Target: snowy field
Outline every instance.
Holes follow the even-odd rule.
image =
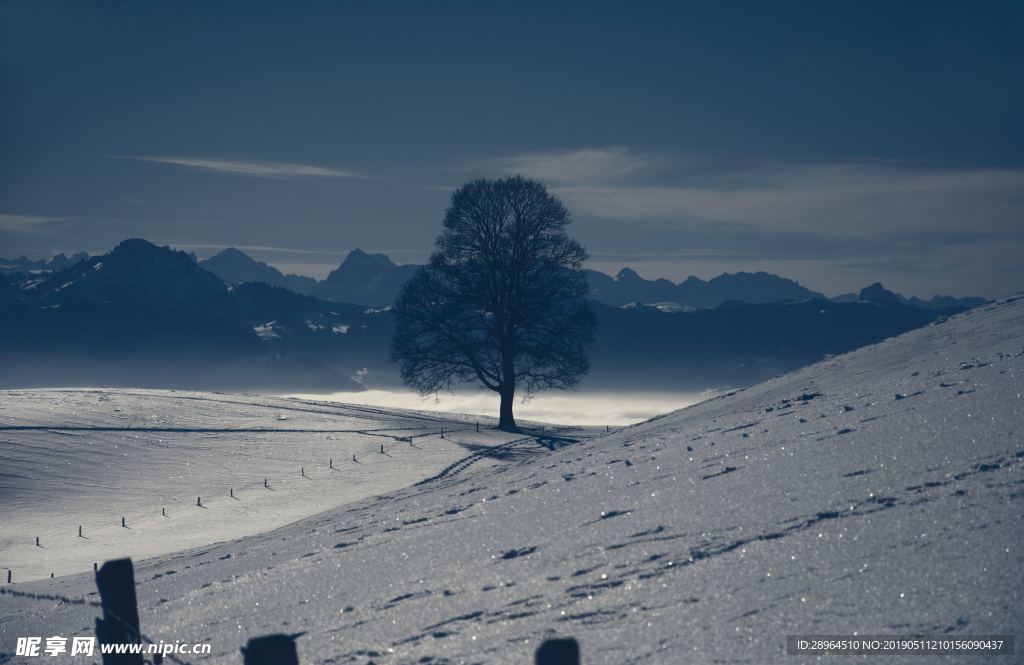
[[[930,662],[1021,662],[1024,583],[1024,299],[997,303],[733,394],[725,395],[596,439],[558,441],[464,469],[458,465],[435,480],[356,501],[265,533],[136,563],[142,629],[152,640],[211,642],[214,654],[203,662],[240,663],[239,647],[252,636],[276,632],[297,633],[301,663],[526,663],[541,638],[557,634],[579,638],[585,663],[813,663],[784,654],[785,634],[1010,633],[1017,639],[1017,657],[949,657]],[[89,635],[98,610],[90,573],[0,587],[0,651],[12,653],[17,635]],[[103,482],[128,484],[136,502],[147,500],[144,484],[110,473]],[[198,449],[194,460],[178,454],[176,465],[208,466]],[[46,408],[36,414],[17,413],[24,421],[42,421]],[[876,659],[870,661],[922,663],[929,658]],[[867,662],[860,658],[828,657],[818,662]]]
[[[479,449],[484,463],[494,460],[485,453],[497,445],[496,454],[539,446],[532,438],[495,432],[487,419],[265,397],[151,390],[0,390],[0,506],[0,565],[13,571],[16,582],[92,570],[93,563],[118,556],[146,557],[264,532],[348,502],[410,485],[433,475]],[[476,420],[484,420],[480,433],[476,431]]]

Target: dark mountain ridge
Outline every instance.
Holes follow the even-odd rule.
[[[646,280],[630,268],[624,268],[614,277],[592,270],[586,271],[592,299],[614,306],[623,306],[629,304],[675,303],[682,309],[700,309],[716,307],[730,300],[755,303],[825,299],[824,295],[810,290],[792,280],[763,272],[750,273],[742,272],[732,274],[726,273],[707,281],[691,276],[677,284],[666,279]]]
[[[49,259],[32,260],[22,256],[15,259],[8,259],[0,258],[0,273],[9,274],[16,273],[29,274],[35,272],[53,272],[65,269],[80,261],[90,258],[86,252],[79,252],[69,257],[61,253]]]
[[[210,258],[198,261],[199,266],[221,278],[228,285],[250,282],[262,282],[270,285],[289,289],[298,293],[308,294],[318,287],[318,281],[310,277],[292,274],[284,274],[276,268],[264,262],[255,260],[243,252],[232,247],[223,250]]]
[[[758,303],[828,299],[823,294],[806,288],[794,280],[761,271],[753,272],[724,273],[706,281],[692,275],[678,283],[665,279],[647,280],[630,268],[623,268],[614,277],[594,270],[585,270],[592,300],[613,306],[642,305],[657,305],[665,311],[681,311],[714,308],[730,301]],[[371,254],[357,248],[351,251],[337,268],[322,282],[306,276],[281,273],[277,268],[256,260],[236,248],[228,248],[209,258],[197,262],[200,267],[216,275],[227,285],[258,282],[331,301],[357,303],[377,307],[388,306],[394,302],[405,283],[420,266],[410,264],[400,266],[383,254]],[[958,298],[937,294],[927,301],[889,291],[876,282],[859,293],[843,294],[830,299],[835,302],[897,302],[946,315],[984,304],[988,300],[977,297]],[[25,265],[28,259],[0,260],[0,272],[43,275],[56,269],[62,270],[90,257],[80,252],[69,259],[61,254],[48,262],[33,262],[32,270],[15,268]]]
[[[195,307],[215,299],[224,289],[224,284],[218,277],[204,270],[186,253],[166,248],[159,248],[142,239],[127,239],[108,254],[89,258],[66,269],[32,281],[27,290],[33,299],[44,305],[89,301],[127,302]]]
[[[89,258],[59,272],[18,278],[0,277],[0,386],[104,385],[309,392],[326,392],[361,389],[350,377],[361,376],[373,387],[399,386],[396,367],[388,358],[393,322],[389,308],[329,301],[255,280],[227,286],[187,254],[133,238],[105,255]],[[819,298],[780,302],[744,303],[731,298],[718,306],[673,313],[649,306],[622,307],[593,302],[599,330],[591,355],[592,371],[583,384],[590,389],[688,390],[722,386],[740,386],[936,321],[938,313],[892,299],[873,288],[855,303],[838,303]],[[380,271],[394,273],[392,263],[383,256],[357,253],[334,274],[334,281],[355,276],[381,286]],[[800,287],[793,282],[755,273],[702,282],[693,278],[681,284],[694,291],[731,287],[730,282],[743,284],[773,282],[787,294]],[[634,274],[620,274],[623,283],[647,281]]]
[[[404,285],[418,269],[418,265],[396,265],[384,254],[369,254],[357,248],[350,252],[341,264],[313,291],[314,295],[329,300],[359,303],[376,306],[385,306],[393,303]]]
[[[677,284],[667,279],[648,280],[630,268],[623,268],[615,277],[593,270],[584,270],[590,287],[590,299],[612,306],[641,305],[660,305],[665,311],[681,311],[714,308],[730,301],[761,303],[828,299],[825,295],[807,288],[793,280],[762,271],[725,273],[706,281],[692,275]],[[312,287],[305,281],[300,288],[290,287],[287,282],[272,276],[260,280],[254,272],[249,279],[239,279],[236,273],[225,272],[212,258],[200,263],[217,274],[229,284],[245,281],[261,281],[331,301],[354,302],[378,307],[392,304],[407,281],[420,266],[411,264],[399,265],[383,254],[371,254],[355,248],[327,278]],[[936,295],[929,301],[894,294],[901,303],[945,314],[953,313],[988,302],[983,298],[958,298]],[[853,294],[837,297],[836,302],[875,301],[873,285],[862,291],[863,298]],[[258,263],[237,250],[224,250],[245,258],[254,264]]]
[[[274,288],[261,284],[245,289],[228,289],[218,277],[202,269],[189,254],[130,238],[105,255],[89,258],[61,271],[42,276],[30,276],[0,291],[0,359],[3,365],[0,381],[4,386],[81,385],[131,385],[143,387],[179,387],[231,389],[294,389],[359,390],[360,386],[325,364],[269,342],[256,331],[252,321],[270,321],[269,314],[281,311],[266,291]],[[302,296],[279,288],[271,293],[293,303],[292,317],[301,317],[301,309],[316,310]],[[248,295],[253,292],[266,296],[266,303]]]
[[[907,298],[901,294],[884,288],[881,283],[876,282],[861,290],[855,300],[867,302],[894,303],[906,304],[923,309],[947,315],[982,305],[988,302],[985,298],[975,297],[956,298],[951,296],[937,295],[926,301],[916,297]]]

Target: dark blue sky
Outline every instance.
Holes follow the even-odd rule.
[[[398,262],[421,261],[431,247],[451,188],[471,177],[520,172],[540,178],[564,199],[576,216],[573,232],[590,248],[594,266],[611,272],[628,263],[647,276],[711,276],[723,271],[763,269],[785,274],[830,294],[855,289],[877,279],[909,293],[1005,295],[1024,287],[1024,3],[968,2],[531,3],[73,2],[7,1],[0,8],[0,255],[106,250],[123,237],[136,236],[195,250],[201,257],[232,244],[288,270],[321,275],[353,247],[389,252]]]

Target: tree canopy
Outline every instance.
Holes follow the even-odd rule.
[[[518,388],[528,396],[542,389],[564,389],[576,386],[589,367],[585,352],[594,335],[595,319],[585,299],[588,289],[581,267],[588,253],[565,232],[572,218],[565,206],[539,183],[516,175],[495,180],[479,179],[464,184],[453,193],[434,252],[425,266],[406,284],[395,305],[396,327],[392,343],[392,359],[399,363],[403,381],[425,395],[469,383],[477,384],[500,394],[499,429],[516,431],[512,405]]]

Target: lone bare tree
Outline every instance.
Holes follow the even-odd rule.
[[[581,267],[587,255],[583,247],[565,233],[571,217],[564,205],[537,182],[517,176],[495,180],[479,179],[465,184],[454,192],[443,222],[443,228],[430,259],[405,286],[395,305],[396,323],[391,355],[400,365],[403,381],[425,395],[466,383],[477,383],[500,394],[500,430],[517,431],[512,409],[518,387],[528,396],[541,389],[565,389],[576,385],[588,369],[585,349],[594,336],[595,318],[585,299],[587,285]]]

